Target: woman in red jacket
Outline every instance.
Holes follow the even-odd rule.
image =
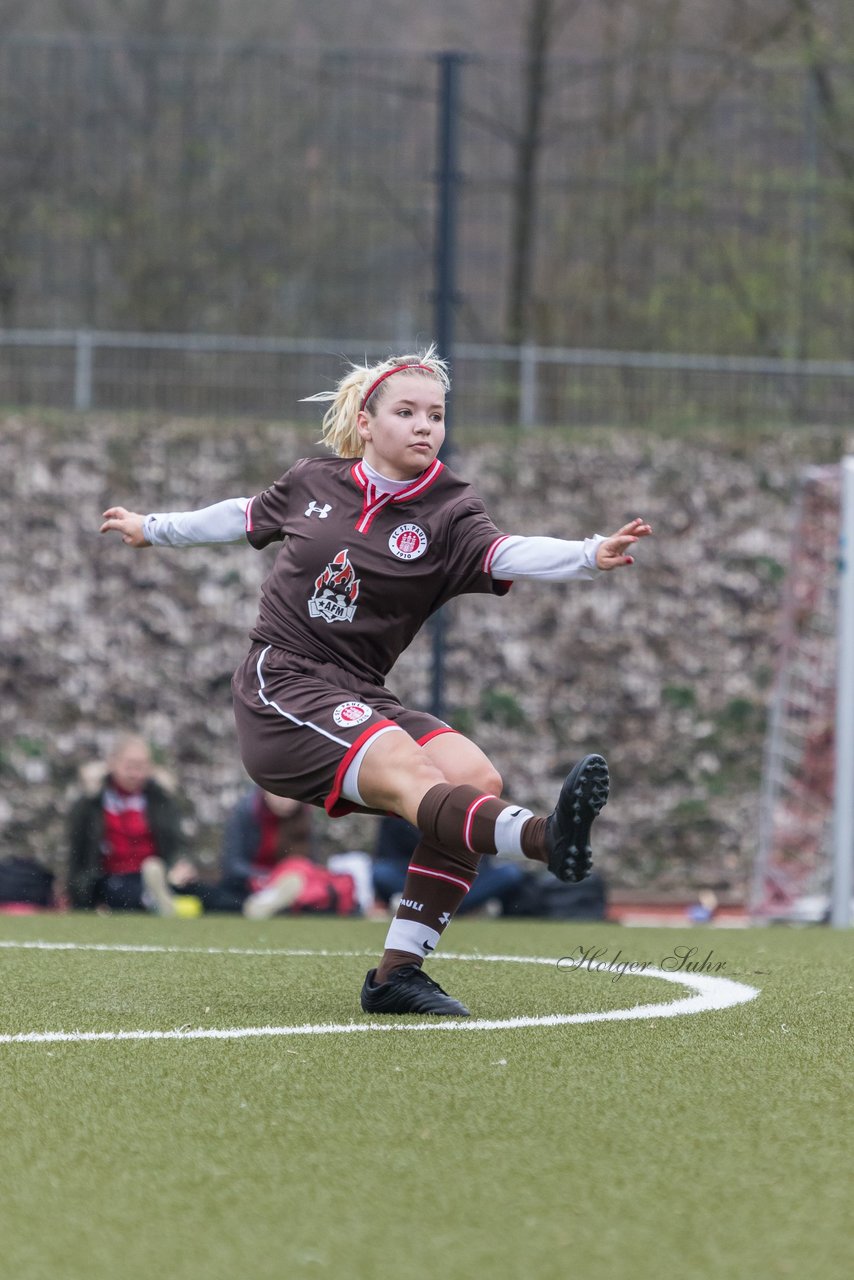
[[[179,858],[181,838],[179,808],[170,790],[154,777],[149,745],[138,735],[126,734],[117,740],[89,790],[76,801],[69,818],[68,897],[73,908],[85,910],[100,906],[116,911],[150,910],[171,916],[175,910],[165,873]]]

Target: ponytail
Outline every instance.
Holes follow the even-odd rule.
[[[436,355],[435,345],[431,345],[425,352],[392,357],[375,365],[352,365],[334,391],[321,392],[303,399],[308,402],[332,401],[323,418],[321,442],[340,457],[362,457],[365,444],[358,433],[358,413],[362,410],[373,413],[385,390],[385,384],[392,374],[401,371],[420,373],[438,380],[446,393],[451,389],[447,363]]]

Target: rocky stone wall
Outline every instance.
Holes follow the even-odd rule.
[[[541,811],[550,809],[563,774],[580,752],[602,750],[612,763],[613,796],[597,829],[597,859],[614,887],[680,892],[710,886],[737,897],[747,886],[757,837],[761,753],[797,478],[805,463],[835,460],[847,445],[838,431],[746,435],[723,429],[717,434],[669,436],[601,431],[486,440],[460,448],[452,465],[476,484],[498,524],[508,531],[573,537],[612,530],[639,513],[656,528],[631,569],[564,586],[518,583],[504,600],[471,596],[448,609],[447,700],[449,719],[476,739],[502,771],[509,795]],[[102,509],[114,502],[139,510],[182,509],[257,490],[314,446],[282,424],[202,422],[103,416],[64,418],[30,414],[0,418],[2,704],[0,708],[0,855],[27,851],[61,871],[64,859],[64,823],[81,763],[103,754],[114,731],[134,727],[148,736],[185,797],[189,847],[206,869],[216,865],[223,817],[247,781],[237,757],[228,690],[231,671],[245,650],[261,581],[275,550],[258,554],[246,546],[134,552],[97,532]],[[427,633],[404,656],[389,683],[406,701],[428,705],[432,653]],[[376,820],[359,816],[334,823],[318,816],[326,848],[371,847]]]

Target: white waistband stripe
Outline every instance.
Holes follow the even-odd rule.
[[[305,721],[282,709],[278,704],[267,697],[265,691],[265,682],[262,669],[262,663],[271,646],[269,645],[260,653],[256,667],[259,685],[259,696],[264,705],[268,706],[298,727],[306,727],[324,736],[347,749],[352,745],[349,741],[339,737],[309,721]]]

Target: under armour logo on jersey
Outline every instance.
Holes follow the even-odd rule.
[[[446,911],[439,918],[439,923],[444,926],[448,925],[451,919],[450,913]]]
[[[326,503],[323,507],[319,507],[316,501],[312,500],[303,514],[308,517],[314,514],[318,514],[321,519],[327,518],[332,508],[330,504]]]

